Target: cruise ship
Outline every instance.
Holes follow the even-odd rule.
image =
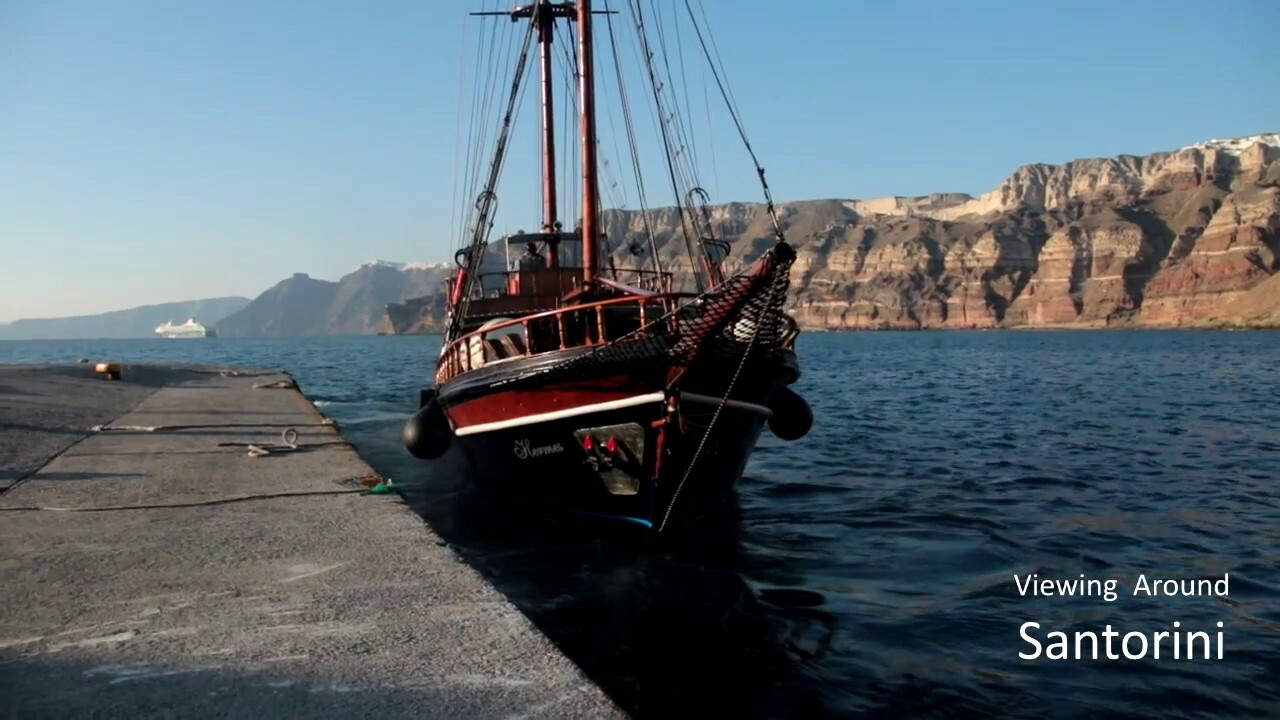
[[[189,318],[184,324],[175,324],[171,322],[167,322],[157,327],[155,332],[163,337],[174,338],[193,338],[216,337],[216,330],[212,327],[207,327],[197,322],[193,318]]]

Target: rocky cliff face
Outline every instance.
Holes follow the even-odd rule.
[[[1269,280],[1280,271],[1280,134],[1206,142],[1171,152],[1022,166],[993,191],[977,198],[956,194],[870,200],[820,200],[780,204],[779,220],[799,255],[793,272],[792,313],[809,329],[1154,326],[1169,327],[1214,324],[1266,324],[1280,319],[1280,299],[1269,300],[1280,288]],[[665,267],[688,279],[689,263],[678,210],[669,207],[648,212],[608,211],[602,219],[616,265],[624,267],[647,261],[652,252],[648,232]],[[716,235],[731,244],[730,268],[750,263],[774,242],[771,224],[762,205],[731,203],[709,208]],[[388,331],[401,332],[424,326],[414,312],[440,317],[444,300],[425,298],[398,318],[388,318]]]
[[[238,312],[218,324],[220,335],[253,337],[372,334],[382,329],[386,307],[405,298],[436,295],[446,276],[447,266],[440,264],[408,264],[374,261],[363,265],[336,282],[316,279],[300,273],[280,282],[260,295]]]
[[[443,332],[447,313],[446,295],[443,291],[409,299],[402,302],[388,304],[384,313],[379,334],[437,334]]]
[[[447,280],[457,269],[457,265],[442,264],[430,266],[434,269],[430,280],[431,290],[426,293],[403,293],[399,300],[387,304],[381,320],[380,334],[430,334],[443,332],[447,318]],[[491,243],[481,265],[481,273],[500,273],[507,270],[506,250],[497,243]]]

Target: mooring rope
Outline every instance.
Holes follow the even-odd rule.
[[[240,495],[206,500],[183,502],[85,507],[35,506],[31,505],[23,506],[0,507],[1,512],[25,512],[36,511],[59,512],[98,512],[203,507],[220,505],[257,500],[315,496],[356,494],[377,495],[399,490],[392,488],[390,480],[371,487],[349,488],[341,488],[326,490],[280,492]],[[367,478],[363,476],[355,476],[339,482],[363,481]]]
[[[768,302],[762,305],[746,347],[728,386],[703,434],[699,444],[671,498],[658,529],[659,534],[663,531],[680,494],[691,475],[713,431],[737,384],[750,356],[766,313],[772,305],[778,286],[778,282],[771,282]]]

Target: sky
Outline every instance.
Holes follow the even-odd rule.
[[[334,281],[366,260],[443,261],[453,255],[467,193],[457,190],[455,149],[472,124],[468,96],[478,67],[478,37],[520,37],[511,21],[467,17],[469,12],[510,6],[505,0],[224,0],[0,0],[0,320],[85,314],[154,303],[228,295],[254,296],[295,271]],[[1280,16],[1271,0],[1055,2],[701,0],[748,136],[777,200],[989,191],[1021,164],[1170,150],[1207,139],[1280,131],[1280,58],[1266,50],[1280,34]],[[683,52],[693,150],[713,201],[760,200],[760,188],[691,31],[683,0],[643,0],[654,28],[659,17],[686,24],[666,41]],[[536,85],[521,101],[494,230],[535,229],[539,223]],[[622,115],[613,109],[600,118],[602,154],[623,139]],[[650,205],[671,204],[660,174],[645,172]],[[635,37],[624,0],[612,0],[617,31]],[[624,75],[635,108],[642,102],[638,59]],[[614,153],[610,168],[629,168],[629,156]],[[597,20],[597,58],[609,52]],[[619,43],[624,57],[637,58],[634,46]]]

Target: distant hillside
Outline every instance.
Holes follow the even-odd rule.
[[[374,261],[363,265],[336,282],[316,279],[300,272],[265,291],[242,309],[219,324],[218,331],[221,336],[276,337],[374,334],[381,328],[387,305],[407,298],[436,293],[448,272],[445,264],[415,264]]]
[[[54,339],[145,338],[156,337],[155,328],[166,322],[182,323],[190,317],[206,325],[218,325],[219,321],[249,304],[249,299],[242,297],[221,297],[151,305],[93,315],[43,319],[22,319],[0,326],[0,340]]]
[[[797,252],[789,296],[789,308],[803,328],[822,330],[1027,327],[1280,327],[1280,132],[1211,140],[1168,152],[1075,160],[1061,165],[1033,164],[1019,167],[998,188],[978,197],[952,193],[859,200],[826,199],[778,203],[779,222]],[[602,214],[603,231],[613,250],[612,260],[620,269],[648,259],[650,230],[662,265],[681,281],[690,277],[681,215],[675,208],[654,208],[647,212],[612,210]],[[741,268],[774,243],[773,224],[761,204],[735,202],[712,206],[708,212],[717,237],[730,243],[729,269]],[[388,308],[388,333],[431,332],[445,315],[438,291]]]

